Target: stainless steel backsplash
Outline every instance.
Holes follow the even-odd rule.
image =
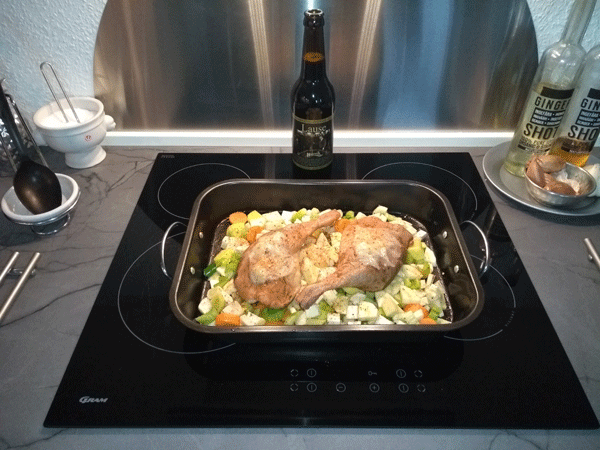
[[[121,130],[252,129],[286,129],[291,126],[290,97],[292,85],[299,75],[303,31],[302,20],[304,10],[315,7],[325,10],[328,75],[336,91],[335,127],[339,129],[510,129],[515,125],[537,66],[537,45],[531,16],[526,0],[341,0],[334,1],[232,0],[108,0],[99,28],[94,63],[95,93]]]

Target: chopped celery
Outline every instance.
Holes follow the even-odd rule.
[[[431,272],[432,271],[431,264],[427,262],[426,262],[422,264],[422,268],[420,268],[422,275],[423,278],[427,278]]]
[[[350,220],[355,218],[355,214],[354,211],[347,211],[343,217],[345,219],[350,219]]]
[[[214,285],[220,287],[223,287],[232,279],[225,276],[220,276],[219,279],[219,281]]]
[[[211,310],[204,314],[196,318],[197,322],[204,325],[208,325],[215,321],[217,315],[223,310],[226,305],[226,301],[222,294],[218,293],[211,301],[212,302],[212,306]]]
[[[199,323],[203,325],[208,325],[215,321],[216,317],[218,313],[214,308],[209,311],[209,312],[198,317],[195,320]]]
[[[423,247],[422,242],[419,238],[415,237],[413,240],[412,244],[408,247],[406,257],[405,263],[410,264],[421,264],[425,262],[425,256]]]
[[[203,272],[204,276],[208,278],[214,274],[216,272],[217,266],[215,263],[212,263],[206,267]]]
[[[429,317],[434,320],[437,320],[443,312],[442,309],[437,306],[433,306],[430,311],[429,313]]]
[[[321,313],[329,313],[334,312],[334,311],[333,307],[328,304],[327,302],[323,301],[319,303],[319,309]]]
[[[417,290],[421,288],[421,284],[419,279],[405,279],[404,283],[406,287],[407,287],[411,289]]]
[[[323,325],[325,324],[327,320],[325,316],[325,318],[319,317],[315,317],[317,318],[310,318],[306,319],[306,325]]]
[[[307,211],[305,208],[302,208],[294,213],[291,218],[289,222],[293,223],[298,220],[302,220],[302,218],[306,215]]]
[[[301,312],[302,311],[296,311],[284,319],[284,325],[293,325],[295,324],[298,317],[300,316]]]

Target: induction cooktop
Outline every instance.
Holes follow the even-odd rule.
[[[580,429],[596,428],[600,425],[469,153],[439,153],[390,153],[336,154],[331,168],[324,173],[308,174],[294,170],[290,154],[231,154],[163,153],[158,154],[43,424],[47,427],[191,427],[228,426],[504,428]],[[460,223],[476,222],[489,242],[490,266],[480,278],[485,292],[484,309],[476,320],[462,328],[423,342],[282,343],[256,344],[217,340],[185,328],[171,313],[168,298],[171,280],[167,275],[175,268],[193,202],[203,189],[219,181],[235,178],[289,179],[318,177],[334,179],[380,180],[408,179],[426,183],[446,194]],[[476,267],[483,265],[482,236],[467,224],[462,231]],[[161,266],[161,245],[166,229],[175,222],[180,222],[165,241],[165,272]]]

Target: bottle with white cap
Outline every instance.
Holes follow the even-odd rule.
[[[514,175],[524,176],[525,166],[533,154],[547,154],[558,135],[558,130],[573,93],[576,80],[579,74],[586,53],[581,44],[597,0],[575,0],[561,39],[543,52],[530,92],[503,165],[506,170]]]
[[[581,167],[585,165],[598,137],[600,130],[600,44],[589,51],[584,61],[582,72],[578,79],[573,96],[564,119],[558,131],[558,136],[549,153],[557,155],[566,161]]]

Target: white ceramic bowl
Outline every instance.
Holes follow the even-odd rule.
[[[74,179],[64,174],[57,174],[61,186],[62,194],[62,202],[60,206],[50,211],[40,214],[34,214],[27,210],[17,197],[13,186],[8,190],[1,200],[1,207],[2,211],[8,219],[16,223],[31,226],[34,231],[39,234],[50,234],[57,231],[68,223],[69,218],[69,214],[75,206],[80,196],[80,190],[78,185]],[[58,228],[49,226],[58,222],[62,225]]]
[[[64,153],[66,163],[69,167],[78,168],[87,168],[99,164],[107,154],[100,144],[106,136],[106,132],[115,128],[115,121],[111,116],[105,114],[103,103],[93,97],[72,97],[71,102],[78,115],[80,122],[76,121],[69,105],[64,99],[59,102],[69,120],[66,121],[56,101],[40,108],[33,116],[33,120],[44,140],[52,149]]]

